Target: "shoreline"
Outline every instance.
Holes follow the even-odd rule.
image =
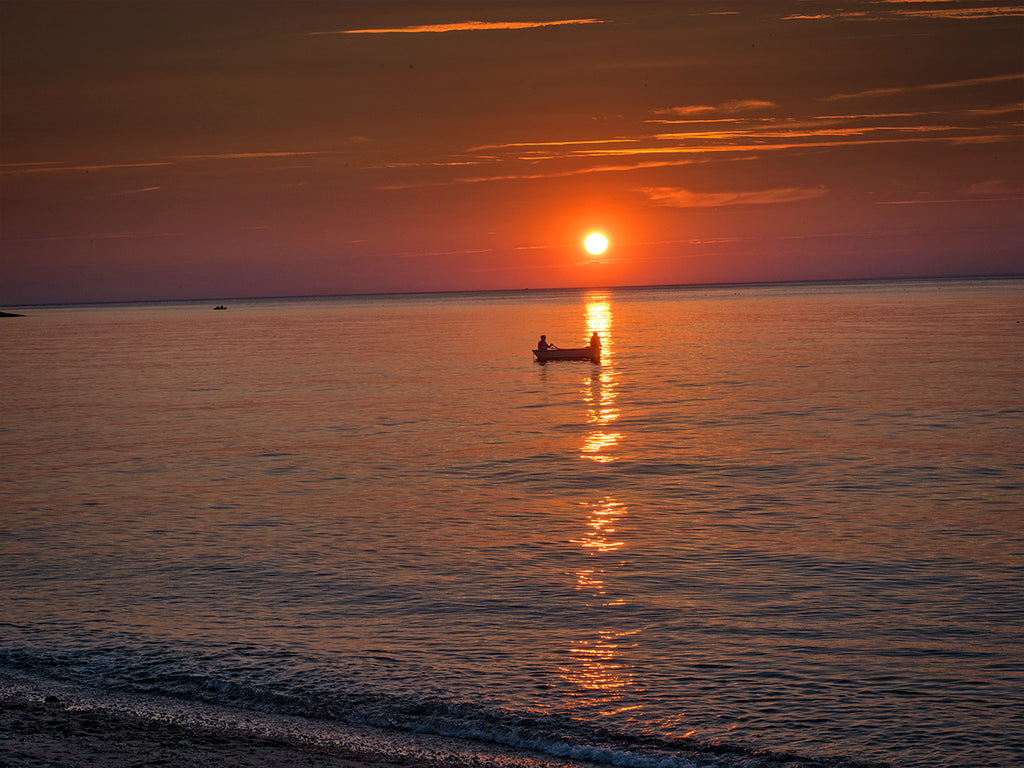
[[[399,764],[380,761],[338,748],[328,749],[238,732],[210,730],[154,720],[146,720],[121,713],[96,709],[72,709],[52,695],[42,702],[4,700],[0,706],[0,766],[7,768],[41,768],[46,765],[56,768],[133,768],[137,766],[188,766],[192,768],[243,768],[247,766],[277,766],[284,768],[319,766],[326,768],[390,768]]]
[[[259,713],[166,700],[147,701],[138,711],[128,711],[116,697],[107,702],[80,698],[60,685],[32,684],[0,674],[0,768],[139,768],[157,766],[204,768],[583,768],[594,764],[526,752],[487,743],[332,723]]]

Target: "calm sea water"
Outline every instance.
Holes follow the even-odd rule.
[[[214,303],[35,308],[0,323],[4,383],[0,411],[0,673],[153,706],[155,694],[190,705],[232,705],[252,716],[297,715],[312,729],[354,723],[437,734],[464,748],[470,738],[613,765],[839,765],[848,761],[918,767],[1011,766],[1024,759],[1024,280],[988,280],[464,294],[229,302],[229,311],[211,312]],[[530,351],[541,333],[560,346],[580,346],[594,329],[605,338],[603,362],[534,363]]]

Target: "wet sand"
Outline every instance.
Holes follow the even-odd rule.
[[[264,718],[239,711],[226,719],[210,720],[208,712],[200,712],[193,722],[181,722],[177,717],[145,716],[106,706],[65,699],[52,693],[0,688],[0,768],[135,768],[163,766],[197,768],[561,768],[575,768],[592,764],[543,756],[489,744],[449,740],[427,735],[385,732],[370,728],[328,726],[318,736],[297,728],[289,732],[286,719],[279,721],[271,733]]]
[[[262,738],[236,731],[200,729],[167,722],[145,721],[118,712],[68,709],[59,699],[41,703],[4,701],[0,706],[0,768],[115,768],[134,768],[144,766],[188,766],[192,768],[241,768],[245,766],[277,766],[281,768],[357,768],[368,766],[386,768],[399,764],[378,761],[369,755],[358,755],[343,747],[326,747],[294,743],[276,738]]]

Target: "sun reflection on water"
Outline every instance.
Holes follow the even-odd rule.
[[[613,540],[615,531],[614,525],[616,520],[625,513],[625,505],[616,501],[611,497],[604,497],[598,503],[590,505],[590,514],[587,520],[587,528],[582,539],[573,540],[585,549],[595,550],[599,552],[613,552],[624,546],[624,542]]]
[[[611,715],[639,708],[630,698],[636,687],[635,674],[625,655],[638,644],[631,637],[640,633],[640,629],[611,629],[620,623],[610,615],[606,628],[574,640],[567,650],[570,661],[560,668],[562,678],[570,687],[570,693],[581,707],[594,708],[603,715]],[[602,292],[592,292],[586,296],[585,310],[588,334],[599,333],[602,345],[601,365],[590,370],[583,381],[582,398],[588,430],[584,435],[580,449],[580,458],[600,464],[608,464],[617,460],[617,449],[624,435],[613,427],[622,414],[617,404],[618,374],[614,362],[613,316],[609,294]],[[585,604],[598,619],[604,611],[618,611],[627,605],[626,597],[609,585],[609,571],[622,562],[618,557],[628,546],[617,532],[618,521],[628,513],[627,504],[610,494],[580,503],[585,510],[583,531],[572,541],[588,555],[588,566],[575,571],[575,590],[584,596]]]
[[[597,333],[601,338],[602,365],[592,370],[583,390],[583,400],[587,407],[586,419],[588,424],[604,428],[619,418],[621,412],[615,403],[617,396],[617,376],[614,364],[614,340],[611,333],[613,317],[608,294],[601,292],[587,294],[585,308],[588,334]],[[616,460],[609,450],[617,445],[623,435],[607,429],[596,429],[585,438],[581,451],[583,457],[599,463],[608,463]]]
[[[603,336],[611,329],[612,315],[609,293],[598,291],[589,293],[585,295],[586,307],[587,333],[599,332]]]
[[[639,630],[627,632],[602,631],[592,640],[579,642],[569,650],[574,665],[562,668],[563,678],[576,688],[575,696],[581,704],[595,705],[603,709],[602,714],[609,715],[640,708],[639,705],[623,703],[617,706],[635,684],[635,674],[620,658],[623,649],[636,646],[629,639],[631,635],[637,634]]]
[[[619,433],[594,432],[587,435],[582,446],[583,457],[599,463],[609,463],[615,460],[615,456],[602,452],[615,446],[621,436]]]

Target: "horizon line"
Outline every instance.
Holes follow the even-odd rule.
[[[241,302],[313,299],[387,297],[474,294],[523,293],[672,289],[686,289],[830,284],[834,283],[851,284],[864,283],[975,280],[981,281],[1002,280],[1024,280],[1024,272],[979,274],[965,273],[887,277],[862,277],[714,282],[633,284],[548,287],[499,288],[491,289],[452,289],[428,291],[375,291],[347,293],[241,296],[217,296],[171,299],[121,299],[96,301],[44,302],[21,304],[0,304],[0,307],[16,309],[51,307],[83,307],[144,304],[164,304],[237,301]]]

